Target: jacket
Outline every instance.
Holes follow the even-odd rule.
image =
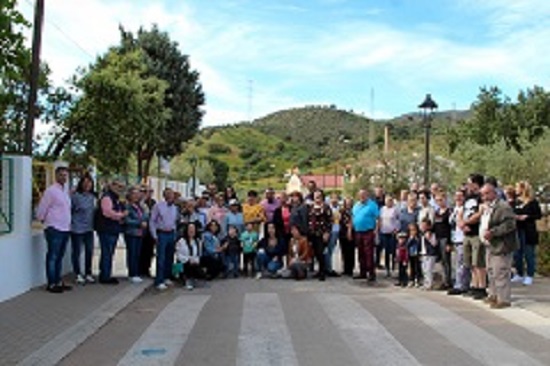
[[[143,222],[148,223],[148,216],[139,208],[131,204],[127,204],[126,207],[128,214],[125,218],[124,223],[124,231],[126,235],[141,237],[144,231],[142,225]]]
[[[494,204],[491,215],[489,219],[488,228],[491,234],[491,238],[489,241],[489,250],[492,255],[506,255],[513,252],[519,248],[519,243],[516,228],[516,221],[514,212],[511,206],[506,202],[498,199]]]
[[[515,209],[517,215],[527,215],[526,219],[522,221],[517,221],[517,228],[520,233],[525,236],[525,245],[537,245],[539,242],[539,236],[536,224],[536,221],[541,219],[542,215],[541,208],[538,201],[534,199],[524,205],[520,203],[516,207],[516,211]]]

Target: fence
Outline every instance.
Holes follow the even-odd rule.
[[[14,192],[13,174],[14,176],[13,160],[10,158],[0,157],[0,235],[12,232],[14,223],[13,198]]]

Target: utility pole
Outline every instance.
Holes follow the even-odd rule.
[[[33,32],[32,55],[32,59],[30,77],[30,86],[28,100],[28,109],[27,118],[25,126],[25,134],[24,155],[32,156],[33,135],[34,127],[34,121],[36,114],[36,107],[38,84],[40,69],[40,54],[44,13],[44,0],[36,0],[35,5]]]

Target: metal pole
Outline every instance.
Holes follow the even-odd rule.
[[[427,188],[430,183],[429,181],[430,173],[430,124],[429,117],[426,112],[424,116],[425,122],[424,120],[425,126],[425,167],[424,184]]]
[[[40,54],[42,33],[42,29],[44,13],[44,0],[36,0],[35,7],[32,50],[32,60],[30,74],[30,85],[28,101],[28,109],[27,118],[25,126],[25,134],[24,155],[32,156],[33,133],[34,127],[34,119],[36,115],[36,105],[38,84],[40,69]]]

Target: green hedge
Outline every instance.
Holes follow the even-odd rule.
[[[546,231],[544,232],[540,232],[540,242],[537,248],[537,273],[544,276],[550,276],[550,231]]]

